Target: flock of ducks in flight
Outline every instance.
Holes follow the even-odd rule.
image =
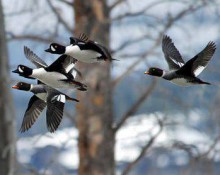
[[[70,43],[68,46],[64,46],[57,43],[52,43],[46,51],[52,54],[57,54],[61,55],[52,64],[48,65],[38,56],[26,46],[24,48],[24,53],[27,59],[33,63],[37,68],[33,69],[24,65],[18,65],[16,70],[12,71],[23,77],[30,79],[38,79],[37,84],[30,84],[23,82],[19,82],[15,85],[12,88],[24,91],[29,91],[34,94],[30,99],[27,108],[25,112],[20,131],[24,132],[31,128],[34,123],[43,110],[47,107],[46,116],[47,127],[50,132],[54,132],[58,127],[62,119],[64,107],[66,100],[79,102],[79,100],[68,96],[56,89],[62,88],[67,89],[76,89],[80,91],[87,91],[87,86],[81,82],[76,81],[76,76],[82,76],[79,70],[75,68],[75,65],[78,61],[86,63],[94,63],[102,61],[112,61],[114,60],[107,48],[100,44],[89,39],[85,34],[81,34],[78,38],[74,37],[70,37]],[[205,68],[212,57],[216,49],[216,46],[214,42],[209,42],[203,50],[191,59],[185,63],[182,57],[169,36],[165,35],[162,40],[162,50],[170,69],[167,71],[154,67],[148,68],[150,69],[144,73],[146,74],[159,77],[181,86],[186,86],[196,84],[210,84],[210,83],[203,81],[197,77]]]

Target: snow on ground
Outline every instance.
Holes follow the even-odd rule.
[[[31,137],[20,138],[17,143],[18,156],[20,163],[29,163],[31,159],[31,156],[35,153],[35,149],[44,147],[49,146],[54,146],[60,148],[64,148],[59,154],[58,159],[61,164],[68,168],[72,169],[76,169],[79,161],[78,157],[77,140],[78,133],[76,128],[68,128],[56,131],[54,134],[48,133],[44,135],[38,135]],[[148,115],[144,114],[133,117],[130,118],[126,123],[118,132],[116,136],[116,152],[115,154],[117,162],[122,162],[131,161],[138,155],[140,150],[142,146],[148,142],[149,138],[157,133],[159,129],[158,122],[157,118],[162,118],[163,113],[155,113]],[[172,141],[175,140],[189,144],[196,144],[201,152],[203,152],[207,149],[206,144],[211,142],[208,136],[203,134],[202,132],[197,131],[186,125],[183,121],[185,120],[183,114],[175,114],[172,118],[180,125],[175,129],[164,129],[163,131],[157,139],[154,145],[155,147],[163,145],[167,146],[171,145]],[[196,123],[200,117],[200,122],[204,118],[199,111],[191,111],[187,117]],[[164,159],[168,159],[162,154],[158,159],[158,166],[166,166],[162,163]],[[180,164],[187,161],[184,157],[178,156],[175,161]]]

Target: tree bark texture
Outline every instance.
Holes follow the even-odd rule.
[[[78,144],[80,157],[79,175],[114,175],[115,168],[114,157],[115,136],[112,127],[113,120],[111,76],[110,75],[111,63],[107,61],[103,63],[87,64],[80,64],[79,67],[85,77],[88,88],[88,92],[78,92],[80,102],[77,106],[77,125],[79,132],[79,140]],[[108,47],[109,43],[109,36],[110,26],[106,22],[109,18],[109,10],[107,6],[107,2],[104,0],[75,0],[73,6],[74,6],[75,20],[75,30],[74,32],[75,36],[79,36],[80,32],[89,35],[90,39],[94,39],[98,42]]]
[[[15,127],[16,129],[14,110],[12,98],[10,91],[10,82],[8,58],[7,49],[6,33],[5,32],[4,17],[2,3],[2,1],[0,0],[0,115],[1,119],[0,126],[0,174],[5,175],[12,175],[15,173],[16,155],[16,149],[15,142],[16,144]]]

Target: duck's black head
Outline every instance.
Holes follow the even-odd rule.
[[[18,82],[16,85],[12,86],[12,88],[25,91],[30,91],[31,88],[31,84],[26,83],[22,82]]]
[[[54,43],[50,44],[50,47],[44,51],[54,54],[64,54],[66,49],[65,46],[61,45],[57,43]]]
[[[152,67],[150,68],[149,69],[149,70],[144,73],[150,75],[155,76],[162,77],[164,72],[164,71],[158,68]]]
[[[18,65],[16,70],[12,71],[14,73],[20,74],[18,75],[28,78],[32,78],[30,76],[32,75],[33,69],[23,65]]]

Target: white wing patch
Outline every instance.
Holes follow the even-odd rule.
[[[76,64],[72,63],[70,64],[65,68],[67,73],[68,72],[75,66],[75,65]]]
[[[74,78],[75,79],[77,75],[77,73],[74,69],[72,72],[72,74]]]
[[[52,103],[56,101],[58,101],[64,103],[65,103],[66,100],[65,95],[59,94],[61,95],[58,95],[54,96],[51,100]]]
[[[193,72],[195,76],[197,76],[206,68],[203,66],[198,66]]]
[[[78,42],[78,44],[80,44],[84,45],[86,44],[82,42]]]
[[[185,64],[181,62],[178,62],[181,68],[183,65]]]
[[[181,68],[184,64],[184,63],[176,61],[176,60],[171,57],[169,57],[175,64],[180,66]]]

